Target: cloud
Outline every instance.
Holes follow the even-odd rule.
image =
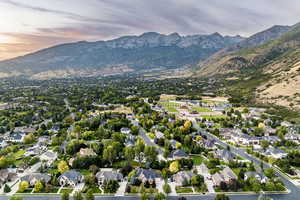
[[[16,39],[15,46],[8,44],[0,44],[1,49],[0,53],[2,57],[12,57],[13,53],[20,55],[53,45],[81,40],[87,40],[91,41],[112,39],[118,37],[131,34],[140,34],[144,32],[153,31],[164,33],[178,32],[182,35],[197,34],[206,34],[216,32],[226,35],[234,35],[238,34],[248,36],[276,24],[283,25],[290,25],[298,22],[298,13],[300,13],[300,0],[294,0],[285,1],[279,0],[208,0],[88,0],[84,1],[80,0],[51,0],[51,4],[47,4],[42,1],[38,1],[38,4],[31,0],[0,0],[0,3],[24,10],[24,19],[20,19],[20,23],[25,24],[32,27],[33,31],[29,32],[16,32],[14,33],[3,30],[3,34],[9,35]],[[49,19],[49,15],[54,17],[50,24],[46,23],[42,25],[37,25],[35,21],[26,17],[26,13],[33,13],[38,12],[41,18]]]

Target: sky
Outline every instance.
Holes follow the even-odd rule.
[[[248,36],[268,28],[274,25],[291,25],[300,22],[300,0],[0,0],[0,60],[3,60],[26,54],[44,48],[59,44],[84,40],[88,41],[107,40],[126,35],[137,35],[147,32],[153,31],[168,34],[176,32],[181,35],[202,34],[206,34],[218,32],[224,35],[237,35]]]

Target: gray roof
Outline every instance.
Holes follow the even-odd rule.
[[[96,176],[97,179],[114,180],[119,180],[123,178],[123,175],[121,173],[114,171],[101,171],[97,173]]]
[[[139,169],[135,175],[136,178],[138,178],[142,176],[146,178],[147,179],[154,179],[159,177],[157,173],[155,173],[155,171],[151,169]]]
[[[24,175],[21,179],[21,181],[25,181],[30,183],[33,179],[37,179],[35,180],[40,181],[47,183],[51,180],[51,177],[49,175],[40,173],[32,173],[30,174],[29,174],[25,176]]]
[[[175,150],[171,152],[171,157],[188,157],[188,154],[182,150],[180,149],[176,150]]]
[[[64,172],[59,178],[63,177],[63,176],[68,178],[70,180],[74,182],[78,181],[77,180],[82,178],[83,176],[83,175],[75,170],[71,170]]]

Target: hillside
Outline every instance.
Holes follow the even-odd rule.
[[[236,79],[236,81],[232,88],[242,88],[243,91],[250,90],[252,91],[257,102],[264,103],[270,103],[282,106],[296,108],[300,108],[300,25],[295,25],[290,30],[279,37],[256,47],[248,48],[244,48],[231,54],[225,55],[220,58],[215,62],[200,69],[202,76],[215,76],[222,77],[228,80]],[[241,96],[246,94],[240,93]]]
[[[74,76],[96,76],[129,72],[138,72],[144,70],[157,70],[182,67],[192,65],[209,56],[219,50],[229,45],[239,42],[245,38],[239,36],[231,37],[227,36],[223,36],[217,33],[209,35],[203,35],[181,36],[176,33],[165,35],[153,32],[149,32],[138,36],[127,36],[108,41],[86,42],[85,41],[74,43],[60,45],[45,49],[31,54],[0,62],[0,73],[1,77],[25,75],[35,78],[67,77]]]
[[[234,54],[234,53],[240,50],[246,51],[250,48],[261,45],[269,41],[279,37],[288,31],[292,27],[286,26],[279,26],[277,25],[261,32],[257,33],[246,39],[242,41],[222,49],[206,59],[205,59],[199,63],[197,69],[196,74],[199,76],[208,76],[217,74],[221,74],[231,72],[237,67],[238,68],[245,64],[243,58],[237,55],[240,53]]]

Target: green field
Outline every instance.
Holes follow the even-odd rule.
[[[177,111],[179,110],[175,109],[181,105],[179,103],[167,102],[159,102],[159,106],[160,105],[169,112],[179,112]]]
[[[199,155],[192,155],[191,157],[193,161],[194,165],[201,165],[203,161],[203,157]]]
[[[179,193],[193,193],[193,192],[192,188],[186,187],[184,187],[176,186],[176,192]]]
[[[200,107],[194,107],[189,110],[191,111],[204,112],[212,112],[212,110],[208,108]]]

